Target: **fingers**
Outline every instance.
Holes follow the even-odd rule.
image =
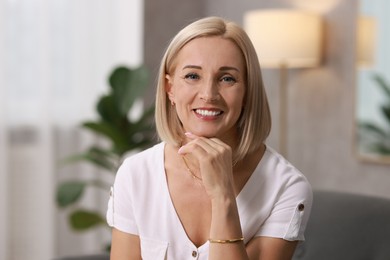
[[[231,146],[229,146],[217,138],[207,138],[198,136],[193,134],[189,132],[186,132],[185,135],[190,139],[196,141],[194,142],[190,142],[183,146],[179,149],[179,154],[184,154],[188,152],[189,151],[189,147],[193,147],[191,148],[194,149],[194,146],[191,145],[194,144],[198,145],[203,148],[206,152],[211,153],[214,151],[224,152],[222,151],[228,149],[229,151],[230,147]]]
[[[215,152],[215,148],[211,145],[205,140],[203,140],[200,138],[198,138],[182,146],[178,151],[179,154],[183,155],[187,154],[191,154],[198,158],[198,161],[200,158],[204,158],[209,155]]]
[[[182,155],[186,154],[190,154],[197,158],[199,164],[207,162],[212,162],[216,163],[217,161],[226,165],[231,165],[232,157],[232,152],[230,146],[229,146],[220,140],[216,138],[210,138],[200,137],[195,135],[191,133],[184,134],[191,140],[179,149],[178,153]]]
[[[197,136],[191,133],[186,133],[189,142],[180,148],[178,152],[179,154],[184,155],[188,154],[195,160],[193,161],[197,166],[202,177],[202,181],[207,193],[211,198],[215,198],[218,196],[226,194],[231,194],[233,189],[232,155],[232,151],[229,145],[216,138],[208,138]]]

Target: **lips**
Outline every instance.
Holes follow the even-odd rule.
[[[199,115],[205,117],[213,117],[221,115],[223,112],[223,111],[215,109],[194,109],[194,112]]]

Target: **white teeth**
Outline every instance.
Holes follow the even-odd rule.
[[[194,110],[197,111],[195,112],[203,116],[216,116],[221,114],[223,112],[221,111],[215,111],[205,110],[198,109]]]

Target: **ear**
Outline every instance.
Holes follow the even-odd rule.
[[[166,74],[165,79],[165,90],[172,104],[173,103],[175,102],[174,96],[173,85],[173,81],[172,77],[168,74]]]

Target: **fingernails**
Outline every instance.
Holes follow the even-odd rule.
[[[194,135],[190,132],[185,132],[187,133],[183,133],[188,137],[192,136]]]
[[[183,146],[178,149],[178,153],[181,154],[183,153]]]

